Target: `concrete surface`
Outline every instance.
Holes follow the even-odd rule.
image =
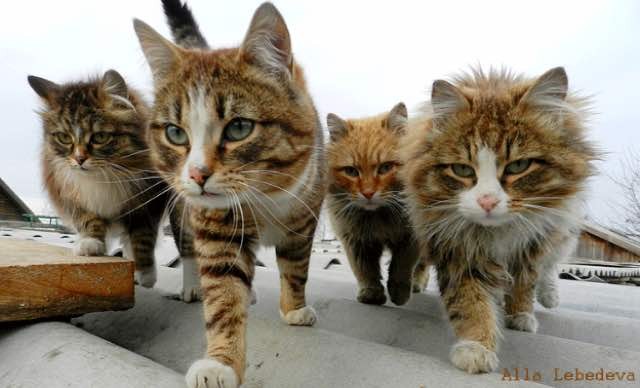
[[[181,386],[184,382],[182,375],[150,360],[65,323],[57,322],[46,322],[9,327],[5,325],[0,332],[0,388],[24,388],[39,387],[56,388],[60,387],[81,388],[121,388],[125,387],[168,388]]]
[[[536,305],[536,314],[540,322],[540,333],[534,334],[504,330],[504,338],[499,354],[501,362],[499,372],[487,375],[468,375],[455,369],[446,358],[454,339],[446,319],[433,280],[426,293],[417,295],[405,306],[367,306],[355,302],[355,281],[340,246],[332,241],[315,243],[308,287],[308,300],[317,310],[320,319],[314,328],[289,327],[281,322],[278,313],[278,275],[272,250],[261,250],[257,256],[267,267],[257,269],[255,284],[259,302],[249,309],[247,388],[347,387],[351,388],[392,387],[434,388],[524,386],[591,387],[640,387],[640,287],[559,280],[561,303],[558,309],[548,310]],[[138,357],[154,367],[173,373],[170,377],[158,377],[167,386],[183,386],[180,374],[184,373],[192,362],[203,355],[205,344],[201,303],[188,304],[164,298],[162,294],[174,292],[180,287],[180,270],[160,266],[157,288],[153,290],[136,288],[136,306],[129,311],[88,314],[72,320],[75,330],[67,324],[55,324],[99,341],[101,337],[115,344],[128,357]],[[0,328],[0,387],[6,387],[4,360],[12,357],[16,347],[32,338],[48,343],[45,333],[33,330],[43,324],[11,328],[10,334],[14,348],[7,347],[7,331]],[[557,374],[574,373],[577,367],[580,373],[604,371],[634,373],[635,381],[570,381],[557,379]],[[42,375],[31,376],[24,371],[10,376],[15,387],[40,387],[39,382],[46,381]],[[28,353],[21,353],[12,365],[21,365],[28,359],[35,366],[45,363],[43,355],[55,348],[51,346]],[[503,381],[503,368],[514,375],[517,367],[522,379],[526,368],[532,375],[540,371],[539,385],[531,381]],[[169,263],[176,255],[167,242],[157,250],[159,263]],[[82,378],[91,372],[87,363],[67,363],[68,369]],[[145,386],[132,379],[127,386]],[[68,342],[74,342],[77,335],[69,335]]]

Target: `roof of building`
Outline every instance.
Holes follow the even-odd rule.
[[[592,222],[585,222],[583,225],[583,231],[593,235],[634,254],[640,256],[640,242],[625,236],[615,231]]]
[[[0,177],[0,191],[6,194],[7,197],[18,210],[23,214],[34,214],[33,212],[7,184]]]

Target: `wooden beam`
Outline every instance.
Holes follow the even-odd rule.
[[[134,262],[116,257],[82,257],[72,256],[70,249],[30,241],[2,239],[0,243],[0,321],[28,320],[49,317],[72,316],[90,312],[112,310],[124,310],[132,307],[134,303]]]

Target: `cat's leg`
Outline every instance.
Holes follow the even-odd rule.
[[[383,247],[380,243],[374,242],[365,242],[350,240],[343,243],[350,265],[358,284],[358,289],[357,300],[362,303],[368,304],[381,305],[386,302],[386,296],[381,280],[380,258],[382,253]]]
[[[451,268],[452,265],[438,265],[438,282],[443,301],[450,321],[458,340],[453,346],[450,353],[450,359],[456,367],[469,373],[486,373],[495,370],[498,365],[498,359],[496,354],[500,330],[499,319],[501,313],[497,304],[495,292],[480,276],[474,276],[475,270],[470,269],[460,270]],[[455,280],[450,278],[455,275]]]
[[[430,268],[431,266],[427,257],[425,256],[421,256],[414,270],[413,277],[412,289],[414,293],[419,293],[425,291],[427,287],[429,281],[430,273]]]
[[[78,238],[75,243],[73,249],[73,254],[80,256],[101,256],[106,254],[106,249],[105,238],[108,225],[106,221],[95,214],[76,208],[73,214],[73,223],[78,232]]]
[[[392,257],[389,269],[389,273],[387,285],[387,291],[392,302],[397,305],[403,305],[409,300],[412,290],[412,281],[414,270],[419,259],[419,250],[416,242],[408,242],[406,240],[399,244],[391,245]]]
[[[193,243],[193,232],[191,228],[188,216],[187,217],[184,201],[180,200],[175,203],[170,215],[170,223],[174,237],[174,241],[179,252],[182,266],[182,280],[181,289],[175,294],[170,296],[181,300],[188,303],[202,299],[202,294],[200,284],[200,278],[198,264],[195,258]]]
[[[530,258],[513,268],[513,283],[509,290],[505,295],[505,323],[508,328],[521,331],[531,332],[535,333],[538,327],[538,323],[533,311],[534,294],[537,277],[536,265]]]
[[[558,281],[558,273],[557,264],[569,258],[575,251],[577,247],[579,238],[580,230],[576,228],[575,230],[571,229],[567,230],[563,236],[558,241],[553,243],[554,249],[542,258],[539,270],[540,274],[536,286],[536,296],[539,303],[547,308],[556,308],[559,304],[559,295],[557,283]]]
[[[154,253],[158,232],[159,223],[154,220],[150,220],[148,215],[144,214],[140,214],[131,218],[128,227],[128,255],[135,260],[135,279],[136,283],[149,289],[155,285],[157,278],[157,270],[155,266],[155,258]]]
[[[280,314],[283,320],[290,325],[312,326],[316,320],[316,314],[312,307],[306,305],[305,294],[305,289],[308,276],[309,261],[313,242],[313,230],[315,226],[307,237],[291,237],[284,243],[276,246],[276,254],[277,262],[280,274],[280,282],[281,286],[280,295]]]
[[[206,357],[193,363],[186,374],[186,380],[189,388],[214,386],[218,387],[235,388],[241,384],[244,377],[246,354],[246,336],[247,310],[254,273],[254,255],[252,248],[255,238],[255,230],[253,226],[245,225],[244,235],[239,234],[237,228],[233,227],[233,217],[225,217],[226,211],[199,211],[192,216],[195,240],[195,250],[198,259],[202,291],[207,344]]]

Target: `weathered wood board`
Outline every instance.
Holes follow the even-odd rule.
[[[0,240],[0,322],[76,315],[95,311],[120,310],[131,308],[134,303],[134,262],[116,257],[73,257],[70,249],[39,243],[34,241],[12,240]]]

